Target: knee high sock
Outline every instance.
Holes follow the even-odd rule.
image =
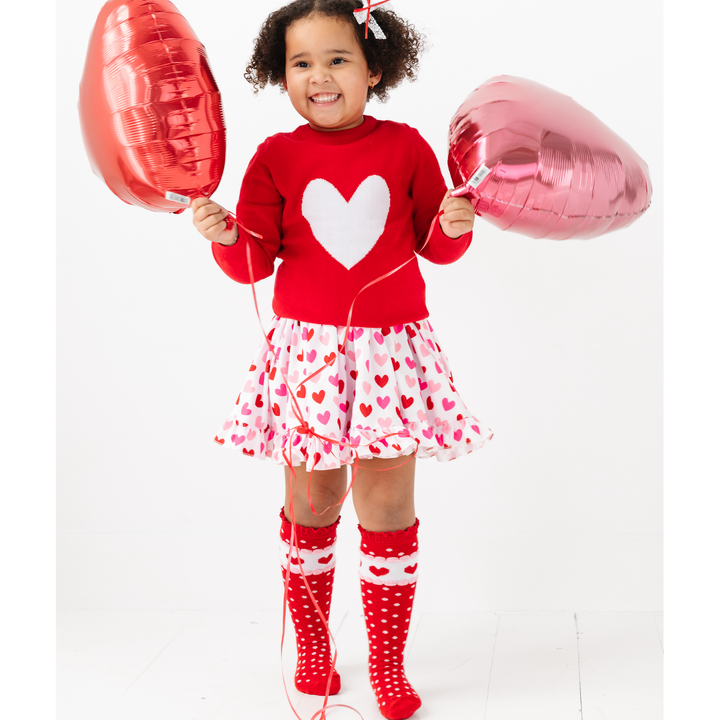
[[[369,643],[369,675],[381,714],[389,720],[401,720],[410,717],[421,705],[420,698],[407,681],[404,670],[404,652],[417,582],[418,552],[417,530],[420,522],[416,519],[415,524],[405,530],[394,532],[369,532],[359,526],[361,534],[361,558],[360,573],[362,596]]]
[[[328,634],[308,593],[298,567],[298,562],[294,549],[290,552],[291,524],[281,509],[280,557],[284,583],[289,554],[291,570],[288,591],[288,604],[296,635],[298,661],[294,680],[296,688],[301,692],[314,695],[325,696],[328,675],[332,662],[332,655]],[[337,526],[340,518],[336,522],[326,528],[311,528],[295,525],[300,559],[307,580],[327,622],[329,618],[334,574]],[[330,695],[337,694],[340,689],[340,677],[334,670],[330,688]]]

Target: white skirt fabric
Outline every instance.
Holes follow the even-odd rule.
[[[263,339],[235,405],[214,440],[252,457],[269,458],[279,464],[306,464],[307,471],[330,469],[353,463],[357,454],[362,460],[376,457],[391,458],[413,454],[418,458],[433,457],[445,462],[481,448],[493,432],[471,414],[455,389],[449,363],[438,343],[428,320],[385,328],[351,327],[345,348],[341,347],[346,328],[275,317],[268,335],[272,347]]]

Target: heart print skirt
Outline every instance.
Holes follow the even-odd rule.
[[[492,431],[472,415],[456,391],[448,360],[438,343],[428,320],[385,328],[351,327],[345,347],[341,347],[346,328],[275,317],[268,334],[272,347],[263,339],[237,400],[214,440],[219,444],[236,449],[249,456],[272,459],[276,464],[307,464],[306,469],[329,469],[353,463],[357,454],[362,460],[374,457],[392,458],[415,453],[417,458],[433,457],[445,462],[479,449],[492,437]],[[302,381],[330,362],[329,366],[303,383]]]

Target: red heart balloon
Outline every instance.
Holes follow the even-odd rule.
[[[629,225],[648,209],[652,192],[647,165],[630,146],[595,116],[569,97],[533,81],[509,76],[499,76],[489,80],[472,92],[452,118],[449,133],[449,171],[457,188],[453,195],[466,195],[478,213],[497,227],[538,238],[566,239],[594,237]]]
[[[193,198],[212,195],[221,180],[225,161],[225,131],[219,91],[212,74],[205,49],[185,19],[170,0],[109,0],[101,9],[90,39],[80,90],[78,107],[85,146],[93,170],[119,198],[130,204],[161,212],[181,212]]]

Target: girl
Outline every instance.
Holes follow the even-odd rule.
[[[316,695],[335,694],[340,690],[340,676],[333,670],[328,635],[299,571],[300,563],[324,618],[329,615],[335,560],[336,531],[347,486],[347,465],[360,458],[352,493],[361,535],[360,582],[368,634],[370,680],[382,715],[390,720],[410,717],[422,703],[404,674],[403,659],[418,572],[418,524],[414,503],[414,466],[418,456],[449,460],[481,447],[492,433],[469,412],[454,387],[452,373],[430,325],[416,253],[437,264],[453,263],[465,253],[471,241],[474,213],[469,200],[449,197],[436,157],[416,129],[363,115],[368,98],[383,100],[405,78],[414,79],[423,40],[408,23],[382,5],[356,13],[363,5],[358,0],[297,0],[270,15],[261,28],[245,77],[256,88],[280,84],[306,125],[264,140],[247,168],[236,209],[239,226],[226,224],[227,211],[207,198],[193,201],[194,225],[211,242],[214,257],[225,273],[238,282],[250,283],[249,256],[255,281],[273,274],[275,258],[280,258],[272,303],[276,317],[251,366],[235,406],[215,440],[254,457],[268,457],[285,467],[285,504],[281,514],[281,562],[285,573],[290,562],[288,597],[299,653],[294,683],[299,691]],[[290,549],[292,519],[299,550]],[[343,343],[352,302],[352,325]]]

